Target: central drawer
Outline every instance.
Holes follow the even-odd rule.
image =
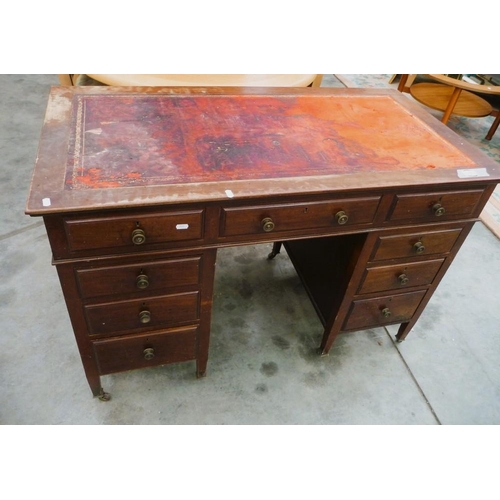
[[[367,198],[347,199],[302,203],[298,203],[223,208],[220,235],[225,236],[252,235],[318,228],[341,227],[372,223],[381,197],[365,197]]]
[[[152,330],[160,329],[192,322],[199,319],[199,292],[196,291],[150,298],[122,301],[92,305],[88,305],[84,307],[90,335],[116,334],[147,329]]]

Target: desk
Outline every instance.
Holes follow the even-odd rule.
[[[317,88],[180,88],[54,87],[51,91],[25,213],[43,217],[74,333],[90,388],[95,396],[107,400],[99,378],[105,374],[195,359],[197,376],[207,374],[216,254],[219,247],[282,241],[325,327],[320,353],[326,356],[338,334],[400,323],[397,339],[403,341],[423,311],[500,178],[500,167],[397,91]]]

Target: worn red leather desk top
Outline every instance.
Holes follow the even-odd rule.
[[[51,91],[27,212],[33,214],[57,211],[178,202],[180,197],[187,201],[207,201],[223,198],[228,188],[237,197],[253,197],[265,194],[307,193],[419,183],[449,182],[457,180],[456,170],[495,165],[469,146],[458,143],[456,135],[399,93],[393,91],[324,89],[231,89],[147,89],[108,87],[73,88],[55,87]]]

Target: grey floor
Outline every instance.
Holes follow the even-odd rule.
[[[269,244],[219,250],[208,377],[197,380],[192,362],[102,377],[104,389],[112,394],[111,401],[104,403],[92,398],[83,372],[42,222],[24,215],[26,198],[50,85],[59,84],[56,75],[0,75],[0,319],[0,424],[494,424],[500,423],[500,241],[478,222],[406,343],[394,344],[395,327],[370,330],[340,336],[328,357],[322,358],[314,354],[321,338],[321,325],[285,253],[271,261],[266,260]],[[323,86],[342,86],[332,75],[325,78]]]

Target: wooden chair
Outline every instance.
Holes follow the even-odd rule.
[[[442,122],[446,124],[452,114],[470,117],[482,117],[490,115],[496,117],[485,138],[490,141],[500,124],[500,86],[490,85],[479,85],[441,74],[429,74],[427,75],[402,75],[398,87],[399,92],[408,92],[418,101],[432,108],[443,112]]]

